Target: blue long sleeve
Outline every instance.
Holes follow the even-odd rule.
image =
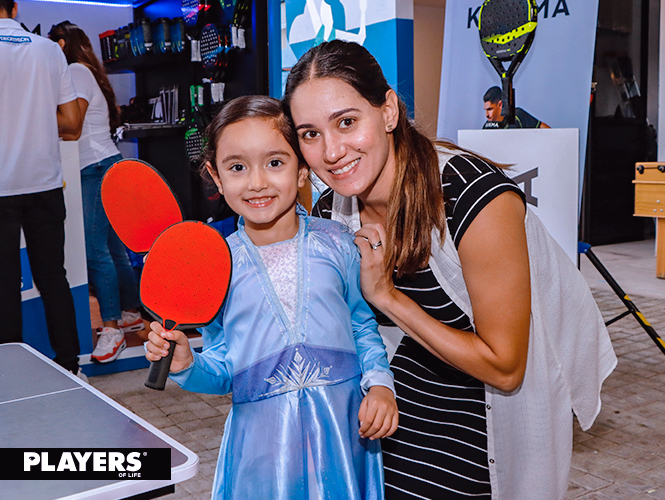
[[[212,324],[204,328],[203,336],[204,340],[204,349],[200,354],[192,350],[194,361],[186,369],[170,374],[170,378],[176,382],[184,389],[189,391],[210,394],[226,394],[232,391],[232,376],[227,367],[226,359],[228,351],[221,324],[221,317],[218,317]]]
[[[357,249],[354,244],[348,260],[347,289],[345,299],[351,311],[351,317],[354,339],[363,375],[361,382],[361,386],[364,392],[368,391],[371,386],[378,385],[384,386],[392,390],[395,395],[393,374],[390,369],[384,344],[378,331],[378,326],[373,313],[362,295],[360,284],[360,263]]]

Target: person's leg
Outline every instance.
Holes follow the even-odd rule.
[[[23,227],[27,250],[34,281],[41,295],[44,306],[49,339],[56,354],[54,361],[75,374],[78,370],[78,357],[80,350],[73,299],[64,267],[64,231],[65,207],[62,188],[25,196],[30,198],[24,210]]]
[[[18,196],[10,196],[8,197],[0,197],[0,316],[3,320],[3,324],[0,330],[0,343],[22,342],[21,283],[20,244],[21,210],[19,205],[20,201]]]
[[[120,305],[122,311],[136,310],[140,305],[140,300],[136,278],[134,271],[132,267],[125,247],[112,228],[109,230],[108,245],[115,267],[118,279],[120,295]]]
[[[86,249],[87,265],[89,281],[96,295],[102,320],[105,326],[117,328],[117,322],[121,317],[118,279],[113,259],[108,247],[108,236],[111,229],[110,224],[104,210],[101,199],[101,181],[105,170],[102,165],[98,163],[84,168],[81,172],[81,183],[83,206]]]
[[[121,317],[119,285],[115,264],[108,245],[109,234],[113,231],[104,209],[101,197],[101,183],[106,170],[121,156],[106,159],[98,163],[85,167],[81,172],[81,180],[82,186],[88,274],[90,283],[95,291],[104,328],[98,331],[98,338],[95,348],[91,354],[91,361],[105,363],[115,360],[126,346],[124,335],[118,324]]]

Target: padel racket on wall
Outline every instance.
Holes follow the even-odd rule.
[[[210,72],[214,80],[219,81],[223,79],[227,63],[227,50],[230,44],[226,31],[214,24],[207,24],[202,29],[200,45],[201,57],[204,68]]]
[[[191,37],[195,32],[195,28],[197,23],[198,15],[199,4],[198,0],[181,0],[181,10],[186,29],[186,33]]]
[[[224,238],[217,230],[202,222],[184,221],[169,227],[157,238],[149,252],[143,268],[140,286],[141,301],[146,310],[160,322],[166,330],[193,328],[204,326],[212,322],[219,313],[227,296],[232,270],[231,252]],[[146,386],[158,390],[164,389],[175,347],[175,342],[170,341],[169,355],[151,364]]]
[[[105,174],[101,186],[101,197],[104,208],[111,225],[122,242],[132,251],[139,254],[147,253],[161,232],[170,226],[184,219],[180,204],[166,181],[159,172],[146,162],[133,159],[125,159],[114,164]]]
[[[201,159],[205,145],[205,141],[204,132],[207,125],[205,118],[199,107],[200,93],[202,93],[202,87],[198,85],[192,85],[190,88],[190,107],[189,124],[184,136],[186,154],[191,162],[196,162]]]
[[[515,122],[515,99],[512,81],[517,70],[524,59],[533,41],[537,24],[537,5],[535,0],[485,0],[480,10],[478,25],[482,49],[501,78],[502,84],[502,114],[510,125]],[[508,70],[504,68],[503,62],[509,62]]]

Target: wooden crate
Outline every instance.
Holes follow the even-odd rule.
[[[657,262],[656,277],[665,279],[665,163],[648,162],[636,163],[635,174],[635,205],[634,216],[657,218],[657,239],[656,244]]]

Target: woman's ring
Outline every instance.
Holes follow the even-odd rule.
[[[382,245],[382,242],[380,240],[374,244],[370,244],[372,250],[375,250]]]

